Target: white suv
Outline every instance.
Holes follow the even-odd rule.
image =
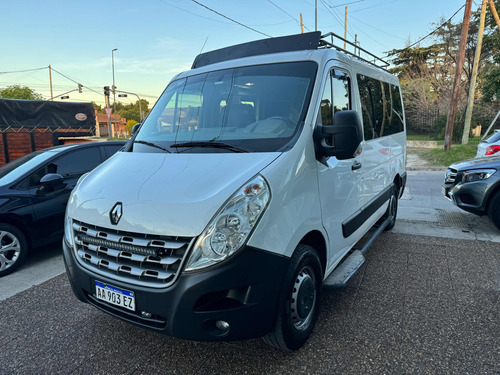
[[[284,350],[297,350],[308,339],[316,322],[322,288],[342,287],[364,261],[363,253],[382,230],[392,228],[396,220],[397,204],[405,186],[406,137],[403,104],[397,78],[376,65],[339,49],[316,32],[248,43],[198,55],[191,70],[175,76],[126,148],[80,180],[69,200],[66,217],[64,256],[71,285],[77,298],[121,319],[177,337],[202,341],[237,340],[263,336],[268,343]],[[375,225],[374,234],[361,250],[353,246]]]

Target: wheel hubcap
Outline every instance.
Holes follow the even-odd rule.
[[[307,328],[312,320],[314,307],[315,307],[316,295],[316,286],[314,271],[308,266],[302,269],[297,275],[295,281],[292,292],[291,301],[291,319],[296,329],[303,330]]]
[[[3,271],[9,268],[18,260],[20,253],[21,249],[19,241],[16,236],[9,232],[4,231],[0,231],[0,271]]]

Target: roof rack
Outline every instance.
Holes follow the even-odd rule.
[[[333,48],[348,54],[364,61],[372,65],[385,70],[390,64],[384,60],[379,57],[368,51],[332,32],[328,33],[323,35],[322,34],[319,42],[319,46],[325,48]],[[372,57],[373,57],[373,61],[364,58],[334,44],[334,37],[339,39],[344,42],[352,46],[360,51],[362,51]],[[324,40],[324,39],[331,36],[331,42]],[[377,65],[377,61],[383,64],[381,65]]]
[[[306,33],[258,40],[203,53],[196,56],[191,68],[192,69],[198,68],[220,62],[246,57],[274,53],[307,50],[314,50],[324,48],[333,48],[355,57],[379,68],[385,69],[390,64],[373,54],[349,41],[331,32],[324,35],[319,31]],[[335,45],[333,41],[334,36],[335,37],[353,46],[357,49],[373,57],[373,61],[365,59],[340,47]],[[331,36],[331,43],[324,39]],[[382,65],[376,65],[377,61],[382,63]]]
[[[274,53],[307,50],[314,50],[318,48],[321,36],[321,32],[315,32],[263,39],[224,48],[200,54],[196,57],[192,65],[191,69],[193,69],[220,62],[239,58]]]

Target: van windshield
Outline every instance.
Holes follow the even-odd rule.
[[[299,132],[307,111],[317,68],[316,62],[308,61],[261,65],[222,70],[197,75],[171,82],[147,118],[134,141],[133,152],[191,152],[272,152],[285,150],[292,145],[295,135]]]

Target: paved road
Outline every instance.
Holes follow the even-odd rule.
[[[392,233],[384,233],[367,254],[367,261],[346,289],[337,292],[325,291],[318,326],[309,343],[300,351],[291,355],[283,354],[267,346],[260,340],[220,344],[195,343],[177,340],[124,323],[79,302],[73,297],[63,269],[59,248],[45,249],[32,256],[19,271],[0,280],[0,374],[87,373],[151,374],[160,373],[231,373],[320,373],[363,374],[368,373],[491,374],[500,373],[500,315],[500,233],[485,219],[459,210],[440,195],[443,172],[409,172],[408,189],[400,202],[398,222]]]
[[[500,243],[500,231],[489,221],[487,216],[478,216],[464,211],[458,208],[450,201],[444,198],[441,192],[444,176],[444,171],[408,171],[407,187],[403,196],[399,203],[398,221],[394,229],[398,233],[415,234],[469,240],[479,240],[492,241]]]
[[[0,374],[228,374],[242,373],[255,374],[405,374],[500,374],[500,321],[498,313],[500,306],[500,245],[494,242],[457,240],[389,233],[384,233],[367,254],[367,261],[346,289],[338,291],[325,291],[317,328],[304,348],[293,354],[284,354],[267,346],[260,340],[230,343],[197,343],[178,340],[127,324],[79,302],[73,296],[64,274],[0,303]]]

